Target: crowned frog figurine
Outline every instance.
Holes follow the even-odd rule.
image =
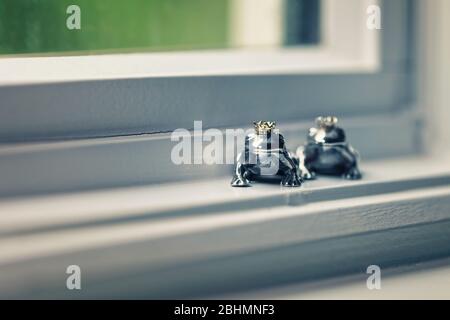
[[[358,167],[359,156],[358,152],[351,147],[346,141],[346,136],[344,130],[337,126],[338,121],[337,117],[329,116],[327,117],[320,117],[316,119],[316,126],[310,129],[307,142],[305,145],[298,148],[296,154],[300,161],[299,165],[304,179],[314,179],[317,174],[342,176],[346,179],[353,180],[361,179],[362,176]]]
[[[262,177],[281,177],[281,186],[290,187],[300,187],[302,183],[302,179],[298,167],[298,160],[293,157],[287,150],[283,136],[279,132],[276,128],[275,122],[264,121],[254,122],[255,131],[245,137],[245,148],[238,156],[234,175],[231,184],[234,187],[250,187],[252,182],[257,180]]]

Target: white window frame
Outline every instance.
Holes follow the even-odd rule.
[[[372,71],[373,65],[360,68],[366,61],[374,61],[366,58],[353,59],[355,69],[343,68],[335,72],[285,72],[279,71],[257,73],[200,75],[150,75],[144,70],[153,66],[138,59],[141,55],[96,56],[47,58],[19,58],[0,60],[2,67],[12,67],[7,73],[17,71],[16,77],[35,70],[34,61],[44,61],[36,75],[45,75],[45,82],[11,84],[0,86],[0,177],[0,196],[115,187],[202,178],[228,174],[229,168],[212,166],[179,167],[168,161],[174,143],[170,139],[170,132],[177,128],[192,129],[194,120],[203,120],[204,128],[247,128],[256,118],[277,120],[291,149],[304,142],[307,129],[318,114],[334,114],[340,117],[353,145],[360,151],[364,159],[416,154],[422,152],[422,119],[411,96],[414,74],[408,66],[409,54],[407,12],[411,0],[382,1],[384,37],[380,40],[380,67]],[[271,54],[296,60],[304,54],[314,56],[314,49],[286,50],[259,53],[255,50],[225,53],[220,57],[211,52],[200,53],[194,60],[200,66],[207,55],[221,59],[228,54],[229,60],[245,66],[240,57],[245,56],[250,60],[259,54],[269,62]],[[121,78],[116,75],[107,75],[111,65],[141,72]],[[177,54],[147,54],[141,59],[161,57],[175,63]],[[64,67],[73,71],[71,79],[59,73]],[[101,79],[86,79],[86,75],[93,70],[93,75],[103,74]],[[49,75],[44,66],[50,64],[57,74]],[[5,64],[7,60],[14,61],[17,65]],[[358,0],[344,0],[353,3],[363,3]],[[74,61],[83,61],[84,65],[77,65]],[[182,54],[194,57],[196,53]],[[65,174],[54,176],[55,171]],[[330,44],[324,48],[335,48]]]
[[[4,104],[0,111],[0,142],[7,142],[69,138],[100,137],[171,131],[177,128],[191,128],[194,120],[202,119],[210,127],[244,126],[254,120],[253,114],[282,121],[288,119],[308,120],[319,114],[334,113],[339,110],[338,116],[378,114],[395,109],[404,109],[410,88],[406,82],[411,70],[405,67],[407,58],[406,13],[391,18],[390,12],[402,12],[409,7],[409,0],[387,1],[380,2],[387,25],[386,33],[393,33],[381,40],[379,31],[371,31],[366,28],[367,6],[374,2],[370,0],[324,0],[322,13],[329,24],[323,28],[323,45],[313,48],[286,49],[207,51],[203,52],[106,55],[95,56],[3,58],[0,62],[0,95]],[[274,101],[284,107],[274,111]]]
[[[380,33],[366,28],[367,8],[371,5],[379,5],[379,0],[322,0],[321,9],[322,28],[321,33],[322,41],[318,46],[294,48],[273,48],[261,47],[198,51],[154,53],[93,55],[87,56],[31,57],[9,57],[0,59],[0,86],[35,84],[78,81],[117,79],[132,79],[162,77],[240,75],[295,74],[373,73],[380,69]],[[249,41],[232,39],[232,43],[239,46]],[[242,6],[242,0],[238,0],[241,5],[238,9],[250,10],[249,6]],[[247,30],[242,33],[255,33]],[[254,0],[244,0],[249,2]]]

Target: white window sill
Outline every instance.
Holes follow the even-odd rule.
[[[379,71],[380,66],[378,60],[374,58],[369,59],[340,56],[333,51],[326,48],[319,48],[247,50],[230,50],[180,53],[152,53],[87,56],[38,57],[0,59],[0,68],[5,70],[0,77],[0,86],[8,86],[102,80],[159,78],[168,77],[194,77],[238,75],[305,74],[337,74],[370,73]]]
[[[422,157],[365,163],[362,168],[365,175],[363,181],[355,182],[326,178],[307,183],[300,189],[282,189],[277,185],[258,184],[248,189],[234,189],[229,186],[229,178],[147,187],[141,187],[0,201],[0,280],[3,284],[0,296],[16,292],[18,296],[27,295],[32,288],[41,287],[44,296],[55,294],[57,284],[53,272],[64,263],[78,264],[88,268],[93,280],[124,276],[130,296],[144,292],[150,296],[160,292],[161,296],[191,295],[192,291],[162,291],[154,277],[168,280],[162,270],[174,268],[183,273],[183,265],[200,263],[205,266],[209,260],[249,254],[275,248],[304,245],[328,239],[344,238],[429,224],[444,223],[450,219],[450,177],[449,158],[428,158]],[[103,297],[120,293],[112,285],[107,290],[102,286],[84,294],[88,297]],[[14,281],[24,276],[24,272],[34,280],[19,287]],[[137,280],[130,270],[145,270],[145,281]],[[184,283],[170,281],[164,284],[165,290],[171,290]],[[190,289],[200,290],[209,277],[205,276]],[[262,269],[266,262],[269,271],[274,261],[261,261]],[[438,244],[442,236],[435,241],[436,250],[443,248]],[[433,238],[433,234],[426,234],[425,239]],[[33,262],[41,262],[36,269]],[[239,268],[243,273],[248,272],[245,268]]]

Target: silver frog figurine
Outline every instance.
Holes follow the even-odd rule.
[[[287,187],[300,187],[302,183],[302,179],[298,167],[299,163],[298,159],[294,158],[287,150],[283,136],[277,131],[275,122],[261,121],[254,123],[255,128],[255,132],[246,136],[245,141],[245,150],[239,154],[233,178],[231,182],[231,186],[236,187],[250,187],[252,181],[267,177],[281,177],[281,185]]]
[[[346,179],[351,180],[361,179],[362,175],[358,167],[359,157],[358,152],[351,147],[346,141],[346,136],[344,130],[337,126],[338,118],[330,116],[328,117],[320,117],[316,119],[316,127],[310,129],[307,142],[305,145],[298,148],[296,154],[300,162],[299,166],[302,173],[302,178],[307,179],[314,179],[316,174],[342,176]]]

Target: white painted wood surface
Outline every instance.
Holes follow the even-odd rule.
[[[426,121],[425,139],[427,149],[432,152],[438,154],[445,150],[449,150],[450,146],[450,127],[449,123],[450,115],[450,91],[448,90],[450,81],[450,38],[447,31],[450,30],[450,2],[445,0],[437,0],[432,2],[419,2],[420,17],[423,22],[418,27],[420,33],[426,35],[421,38],[418,44],[420,62],[418,68],[420,75],[418,89],[420,100],[419,102]]]
[[[295,284],[279,287],[274,287],[258,291],[242,293],[238,295],[234,295],[214,297],[218,299],[252,299],[311,300],[450,300],[450,259],[446,259],[435,261],[416,264],[381,270],[381,290],[369,290],[366,284],[369,274],[362,272],[360,274],[332,279],[306,284]]]
[[[250,287],[264,285],[269,281],[286,281],[288,276],[312,278],[338,272],[349,272],[358,265],[372,259],[389,264],[450,254],[450,168],[448,159],[412,158],[364,164],[365,180],[354,182],[326,178],[307,183],[302,189],[285,190],[276,185],[258,185],[249,189],[232,189],[227,179],[152,187],[142,187],[0,201],[0,296],[28,297],[39,291],[40,297],[71,296],[61,286],[64,282],[64,268],[71,264],[79,264],[89,275],[90,289],[80,293],[80,297],[190,297],[200,294],[228,291],[243,285]],[[326,267],[330,261],[336,267],[332,270]],[[255,262],[260,271],[254,270]]]
[[[175,165],[171,160],[171,151],[178,142],[172,142],[170,133],[159,133],[103,138],[5,144],[0,145],[0,197],[31,195],[51,193],[153,184],[158,185],[164,182],[176,182],[196,179],[217,178],[229,175],[233,168],[225,165]],[[364,161],[375,158],[414,154],[420,152],[420,144],[417,138],[418,127],[414,116],[403,114],[393,116],[345,118],[341,122],[352,144],[363,156]],[[285,136],[289,148],[293,150],[305,142],[308,129],[313,123],[313,118],[309,121],[286,123],[279,123],[278,126]],[[226,143],[223,154],[231,155],[236,153]],[[204,142],[205,147],[210,142]]]

